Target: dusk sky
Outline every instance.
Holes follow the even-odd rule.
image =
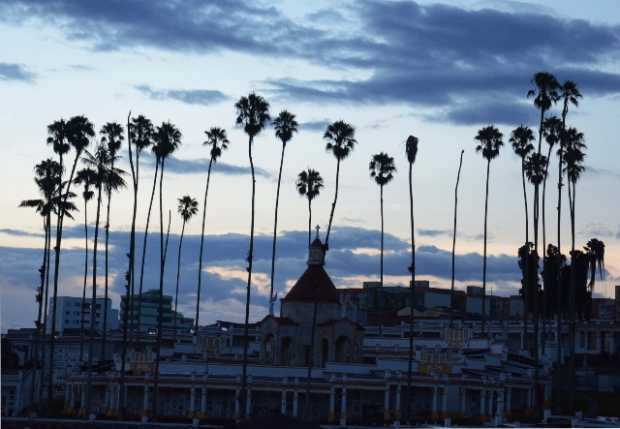
[[[305,268],[307,205],[293,186],[298,173],[309,166],[320,171],[326,186],[313,205],[313,220],[325,231],[334,189],[336,163],[322,137],[327,123],[342,119],[355,126],[358,145],[341,166],[340,191],[326,268],[338,287],[361,287],[363,281],[379,279],[379,190],[367,172],[371,155],[383,150],[396,158],[397,177],[385,188],[386,284],[404,285],[408,282],[409,236],[407,163],[404,143],[409,133],[419,137],[419,153],[414,169],[415,203],[419,278],[429,279],[434,286],[449,287],[453,192],[460,150],[465,149],[461,182],[457,252],[457,287],[481,284],[485,162],[474,150],[476,131],[493,123],[504,133],[504,148],[491,166],[489,213],[489,292],[503,295],[516,294],[520,276],[515,256],[525,237],[520,162],[507,141],[511,130],[522,123],[537,128],[538,112],[526,95],[534,72],[550,71],[561,81],[574,79],[583,95],[579,108],[570,110],[567,122],[584,133],[587,146],[586,171],[577,187],[577,247],[594,236],[606,242],[606,277],[595,289],[600,295],[613,296],[613,286],[620,283],[620,118],[620,7],[616,0],[550,0],[533,3],[499,0],[467,1],[316,1],[304,6],[298,1],[156,1],[0,0],[0,124],[5,151],[2,158],[0,212],[0,259],[1,329],[33,325],[36,314],[35,296],[43,241],[41,219],[32,210],[17,207],[21,200],[39,197],[32,178],[34,164],[55,154],[45,143],[48,123],[83,113],[99,128],[107,121],[125,123],[129,111],[149,117],[157,125],[169,119],[183,132],[183,144],[169,164],[164,183],[164,205],[174,216],[165,291],[173,295],[180,219],[176,212],[176,199],[188,193],[202,202],[208,154],[203,131],[214,126],[226,128],[231,144],[216,167],[210,190],[206,246],[206,279],[201,321],[242,320],[251,190],[246,135],[235,124],[235,101],[253,90],[270,101],[272,117],[284,108],[296,114],[301,128],[286,149],[281,196],[276,284],[281,298]],[[257,245],[251,319],[255,321],[267,313],[274,201],[281,144],[269,126],[256,138],[254,150],[257,169]],[[113,196],[111,214],[111,296],[117,308],[122,293],[131,216],[132,193],[127,189]],[[81,295],[83,262],[82,212],[66,224],[59,295]],[[181,280],[181,310],[193,318],[200,223],[198,215],[187,226]],[[553,157],[547,192],[548,238],[556,242],[557,158]],[[142,169],[138,229],[143,230],[154,161],[147,158]],[[149,238],[147,289],[158,287],[159,235]],[[571,239],[566,204],[563,225],[564,254]],[[121,167],[128,170],[127,147],[123,145]],[[150,231],[160,230],[157,216]]]

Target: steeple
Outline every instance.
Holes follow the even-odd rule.
[[[316,236],[310,245],[308,261],[308,266],[324,266],[324,261],[325,255],[324,246],[319,237],[319,232],[320,228],[317,224],[316,229]]]

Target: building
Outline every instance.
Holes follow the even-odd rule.
[[[130,309],[129,316],[129,323],[132,328],[139,329],[143,332],[156,332],[158,325],[157,321],[159,312],[160,294],[159,290],[149,290],[140,295],[136,295]],[[173,309],[172,297],[168,295],[163,295],[162,306],[162,325],[164,331],[174,331],[175,323],[175,313]],[[187,333],[192,329],[194,324],[192,318],[187,318],[177,311],[176,316],[176,330],[180,333]],[[121,312],[124,312],[127,305],[127,301],[126,296],[121,296]]]
[[[67,330],[80,330],[82,325],[82,319],[81,310],[82,300],[80,297],[60,296],[57,299],[58,308],[56,312],[56,332],[62,335]],[[106,330],[108,331],[118,329],[119,323],[119,314],[118,309],[113,309],[111,299],[107,298],[107,311]],[[95,302],[95,329],[99,332],[103,330],[104,316],[104,306],[106,299],[102,298],[97,298]],[[91,299],[86,299],[83,318],[85,329],[90,329],[91,317]],[[48,314],[47,329],[47,333],[51,332],[51,323],[53,311],[53,299],[50,299],[50,310]]]

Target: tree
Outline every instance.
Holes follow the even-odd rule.
[[[177,265],[176,285],[175,292],[175,301],[173,322],[175,338],[176,338],[177,328],[178,295],[179,288],[181,257],[182,247],[186,223],[198,212],[198,204],[197,200],[188,195],[186,195],[178,199],[178,205],[177,210],[182,219],[182,229],[179,243]]]
[[[161,345],[163,326],[163,311],[165,254],[164,239],[163,198],[163,181],[166,159],[174,153],[181,144],[182,134],[171,122],[163,122],[156,130],[154,137],[155,144],[153,150],[160,165],[159,190],[160,240],[160,264],[159,281],[158,312],[155,369],[153,391],[153,415],[157,417],[159,392],[158,391],[160,359],[161,359]]]
[[[104,261],[104,293],[103,316],[103,330],[101,342],[101,352],[102,358],[106,358],[107,328],[107,305],[109,282],[109,239],[110,217],[111,200],[112,192],[119,189],[112,189],[112,182],[108,180],[105,187],[105,191],[107,198],[105,229]],[[114,164],[118,158],[117,154],[121,146],[123,138],[123,128],[120,124],[107,122],[100,130],[102,144],[106,145],[109,156],[110,168],[112,172],[115,169]]]
[[[457,227],[457,223],[458,191],[460,180],[460,176],[464,151],[465,150],[461,150],[459,165],[457,173],[457,177],[455,186],[454,197],[454,207],[453,226],[453,230],[451,260],[451,279],[450,310],[450,326],[452,326],[453,316],[453,311],[456,306],[454,298],[455,286],[455,251],[456,243]]]
[[[124,179],[122,177],[123,171],[115,167],[112,167],[111,154],[106,146],[102,142],[97,147],[94,153],[86,151],[82,162],[95,173],[95,186],[97,193],[97,201],[93,245],[92,291],[92,295],[90,307],[90,336],[89,341],[88,364],[87,386],[86,395],[86,413],[90,416],[92,403],[92,378],[93,368],[94,346],[96,331],[96,318],[97,280],[97,263],[99,230],[101,210],[102,196],[103,192],[109,188],[113,190],[119,189],[125,185]],[[103,325],[101,329],[106,329]]]
[[[312,209],[312,200],[319,195],[321,190],[324,186],[322,177],[318,171],[309,168],[299,173],[296,183],[296,187],[299,194],[307,198],[308,202],[308,249],[310,248],[311,240]]]
[[[487,267],[487,234],[488,212],[489,179],[490,165],[492,160],[499,156],[500,149],[503,144],[502,140],[503,136],[501,132],[494,126],[488,126],[479,130],[475,138],[478,142],[476,148],[476,152],[480,152],[483,157],[487,161],[485,195],[484,231],[483,266],[483,286],[482,309],[482,334],[486,336],[486,289]]]
[[[269,110],[269,103],[261,96],[252,93],[245,97],[241,97],[235,105],[237,115],[236,120],[236,124],[243,127],[245,132],[248,136],[248,151],[252,180],[251,205],[250,239],[247,259],[248,265],[247,270],[248,274],[246,290],[245,315],[244,326],[244,339],[241,393],[242,391],[242,409],[245,413],[245,404],[247,397],[246,387],[247,385],[247,363],[248,341],[249,310],[250,306],[251,283],[253,263],[254,237],[255,211],[255,188],[256,184],[254,164],[252,154],[252,147],[254,138],[262,131],[270,119]]]
[[[533,131],[527,126],[522,125],[513,130],[509,140],[516,155],[520,157],[521,161],[521,169],[523,193],[525,210],[525,243],[529,242],[529,221],[528,204],[526,188],[525,167],[525,162],[526,158],[534,149],[532,142],[534,139]]]
[[[548,151],[546,161],[542,192],[542,228],[543,250],[547,249],[546,232],[546,217],[545,213],[546,201],[546,185],[551,154],[554,146],[560,142],[562,131],[562,122],[557,116],[550,116],[544,120],[543,127],[543,134],[548,145]]]
[[[197,294],[195,322],[193,335],[195,343],[198,333],[201,295],[203,268],[203,258],[207,205],[207,201],[209,189],[212,167],[222,155],[223,151],[228,148],[229,142],[225,129],[214,127],[205,132],[207,140],[202,144],[209,147],[210,155],[207,177],[203,202],[203,211],[201,231],[201,235],[199,252]]]
[[[409,349],[408,364],[407,387],[407,418],[410,423],[412,415],[412,374],[413,352],[414,321],[415,307],[415,281],[416,277],[415,256],[415,228],[413,202],[413,165],[417,157],[418,145],[418,138],[410,134],[406,141],[405,150],[409,166],[409,197],[410,219],[411,247],[411,263],[409,270],[411,275],[410,288],[410,295],[409,334]]]
[[[64,156],[69,152],[70,148],[74,148],[75,156],[65,188],[62,175],[58,177],[58,184],[57,188],[60,207],[66,204],[70,196],[70,190],[78,161],[94,134],[93,124],[84,116],[75,116],[66,122],[62,119],[51,124],[48,128],[48,134],[47,143],[52,145],[54,152],[58,154],[59,158],[60,171],[64,173]],[[57,213],[54,267],[54,272],[52,302],[52,317],[50,341],[50,367],[48,375],[48,400],[52,400],[54,391],[54,375],[56,316],[58,290],[63,226],[65,212],[60,209]]]
[[[380,190],[380,207],[381,229],[380,252],[380,280],[381,286],[383,286],[384,266],[384,225],[383,202],[383,187],[393,179],[393,175],[396,170],[394,163],[394,158],[389,156],[386,153],[382,152],[372,156],[369,166],[370,177],[374,179],[379,186]]]
[[[88,218],[87,214],[88,202],[93,198],[95,193],[92,189],[97,184],[97,172],[91,168],[85,167],[77,172],[74,182],[83,186],[82,196],[84,201],[84,238],[85,242],[84,255],[84,272],[82,296],[80,311],[80,348],[79,361],[83,362],[84,344],[85,316],[86,294],[88,275]]]
[[[275,271],[276,249],[277,233],[278,213],[279,199],[283,162],[286,145],[291,139],[294,133],[298,131],[298,124],[295,118],[295,115],[283,109],[279,114],[277,118],[273,120],[276,137],[281,140],[282,146],[277,186],[274,214],[274,228],[272,244],[272,258],[271,265],[270,288],[270,297],[269,314],[273,315],[273,310],[274,304],[277,298],[274,294],[274,277]]]
[[[341,120],[329,124],[324,134],[323,138],[327,141],[326,146],[326,150],[332,152],[337,161],[336,170],[336,178],[334,198],[331,208],[328,226],[325,241],[325,249],[328,250],[329,246],[329,239],[336,205],[338,197],[340,164],[342,160],[348,157],[357,143],[355,136],[355,129],[349,124]]]

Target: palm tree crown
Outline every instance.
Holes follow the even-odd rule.
[[[549,110],[552,104],[556,102],[559,98],[559,91],[560,86],[556,78],[551,74],[547,72],[538,72],[533,76],[532,83],[535,85],[536,89],[529,90],[527,96],[530,97],[534,97],[534,103],[537,108],[544,111]]]
[[[178,199],[178,204],[177,211],[181,216],[184,222],[189,221],[198,211],[198,204],[197,200],[188,195],[186,195]]]
[[[138,151],[140,151],[152,145],[155,132],[152,122],[147,118],[142,115],[132,118],[129,126],[129,130],[131,142],[135,145]]]
[[[369,166],[370,175],[375,181],[378,185],[382,186],[390,182],[393,178],[393,174],[396,170],[394,163],[394,158],[390,156],[383,152],[381,152],[372,156]]]
[[[532,143],[535,138],[532,130],[528,126],[521,125],[512,131],[511,136],[509,140],[512,145],[514,151],[517,155],[523,159],[526,158],[529,153],[534,150],[534,146]]]
[[[318,171],[309,168],[309,169],[303,171],[298,174],[298,178],[296,182],[296,187],[298,191],[301,196],[305,196],[308,200],[312,200],[319,195],[320,191],[324,186],[323,179]]]
[[[217,127],[213,127],[206,131],[205,132],[207,139],[202,145],[210,146],[210,154],[213,161],[217,163],[217,159],[222,155],[222,152],[228,148],[229,141],[227,137],[226,132],[224,129]]]
[[[121,146],[121,144],[124,138],[123,133],[123,128],[120,124],[108,122],[101,128],[100,133],[102,135],[101,142],[107,146],[108,150],[111,155],[116,155]]]
[[[585,169],[583,163],[585,156],[583,151],[586,147],[583,134],[574,128],[570,128],[566,131],[565,140],[565,146],[564,150],[565,162],[564,172],[566,173],[569,180],[576,182],[579,178],[581,174]]]
[[[411,135],[407,138],[406,143],[406,153],[408,161],[411,164],[415,163],[416,158],[418,149],[418,138],[412,135]]]
[[[79,154],[87,147],[90,142],[90,139],[95,136],[94,125],[86,117],[81,115],[70,118],[66,125],[66,137],[68,142],[75,150]]]
[[[153,151],[158,159],[164,159],[171,155],[181,144],[182,135],[176,126],[169,122],[163,122],[156,130],[154,137],[155,143],[153,147]]]
[[[482,152],[483,157],[489,161],[495,158],[499,155],[499,151],[503,143],[502,139],[503,135],[495,126],[488,126],[479,130],[477,136],[474,138],[479,142],[476,148],[476,152]]]
[[[331,151],[338,160],[341,160],[348,157],[357,142],[355,138],[355,130],[353,126],[341,120],[339,120],[328,125],[323,137],[328,141],[326,145],[326,150]]]
[[[94,191],[90,190],[92,186],[96,186],[97,182],[98,176],[96,171],[89,167],[85,167],[77,172],[73,182],[77,184],[82,184],[84,189],[82,195],[85,201],[88,201],[92,199],[94,195]]]
[[[111,163],[112,157],[107,148],[103,144],[99,144],[93,154],[88,151],[85,151],[86,155],[83,159],[84,164],[95,172],[96,181],[95,182],[97,186],[105,187],[111,191],[115,191],[125,186],[125,180],[121,177],[126,173],[122,170],[115,167],[111,167]]]
[[[547,162],[547,157],[541,154],[535,152],[531,154],[527,159],[524,166],[526,175],[529,181],[534,185],[539,185],[544,180],[545,176],[545,169]]]
[[[67,123],[64,119],[60,119],[47,126],[48,135],[47,140],[47,144],[52,145],[54,152],[59,155],[63,155],[67,153],[70,149],[70,145],[66,142],[67,127]]]
[[[562,113],[564,117],[568,109],[568,105],[571,104],[578,107],[579,100],[582,96],[575,82],[568,80],[563,83],[559,88],[559,94],[560,98],[564,100],[563,112]]]
[[[247,97],[241,97],[235,105],[237,112],[236,124],[243,126],[245,132],[251,137],[256,136],[265,126],[270,119],[269,110],[269,103],[261,96],[251,92]]]
[[[563,124],[561,119],[556,116],[552,116],[545,119],[543,123],[543,134],[548,144],[552,147],[559,142],[561,137]]]
[[[276,136],[281,140],[285,147],[287,143],[291,139],[294,133],[298,131],[298,124],[295,118],[295,115],[285,110],[284,110],[279,113],[278,117],[273,120],[273,125],[276,132]]]

